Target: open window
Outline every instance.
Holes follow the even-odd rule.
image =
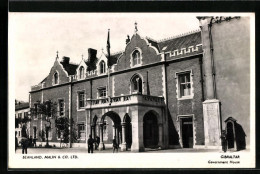
[[[176,73],[177,85],[177,94],[178,99],[186,99],[193,98],[193,92],[192,85],[193,87],[192,83],[193,85],[192,78],[192,72],[190,71],[186,71],[184,72]]]
[[[106,98],[107,96],[107,92],[106,87],[99,87],[98,90],[98,98]]]
[[[142,94],[142,77],[141,79],[140,75],[136,74],[131,78],[131,92],[133,93],[137,93]]]

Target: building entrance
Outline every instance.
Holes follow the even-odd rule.
[[[158,146],[158,135],[159,137],[158,130],[158,123],[157,118],[152,112],[148,112],[144,117],[143,128],[144,146],[145,147],[154,148]]]
[[[193,125],[192,118],[182,118],[182,138],[183,148],[193,148]]]

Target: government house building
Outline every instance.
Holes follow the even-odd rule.
[[[97,50],[88,48],[88,56],[87,60],[82,59],[78,64],[71,63],[69,57],[58,55],[53,57],[54,62],[46,79],[39,79],[40,83],[32,87],[29,96],[29,104],[32,109],[39,103],[49,100],[56,103],[57,111],[57,117],[66,117],[71,121],[70,134],[76,135],[76,140],[69,139],[71,147],[86,146],[89,135],[93,138],[100,137],[99,151],[111,146],[114,137],[122,151],[130,150],[134,152],[144,151],[148,148],[164,149],[175,148],[221,148],[221,130],[225,131],[229,139],[228,148],[238,150],[249,148],[250,124],[249,100],[250,94],[250,21],[248,17],[197,17],[200,23],[198,30],[162,40],[156,40],[138,34],[137,26],[132,36],[127,38],[124,50],[120,52],[112,53],[109,57],[106,53],[97,58]],[[40,131],[45,130],[47,122],[42,115],[31,115],[30,128],[30,136],[37,139],[37,143],[41,143]],[[54,144],[60,141],[61,136],[55,127],[55,120],[51,115],[48,119],[51,124],[48,134],[49,143]]]

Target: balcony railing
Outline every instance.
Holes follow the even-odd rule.
[[[163,97],[153,96],[144,95],[138,94],[134,94],[130,95],[125,95],[108,98],[92,99],[88,99],[86,108],[88,109],[91,108],[99,108],[112,106],[131,105],[136,104],[140,104],[150,106],[164,106],[165,102]]]

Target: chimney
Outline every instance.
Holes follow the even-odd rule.
[[[126,43],[127,45],[130,41],[129,35],[127,35]]]
[[[88,62],[92,62],[95,61],[97,53],[97,50],[90,48],[88,50]]]
[[[64,56],[62,60],[63,63],[68,64],[69,64],[70,60],[70,57],[68,57]]]

